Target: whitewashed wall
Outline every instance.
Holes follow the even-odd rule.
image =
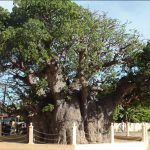
[[[75,146],[75,150],[147,150],[148,144],[143,142],[132,142],[130,143],[122,143],[106,144],[79,144]]]
[[[142,123],[129,123],[129,131],[132,132],[132,131],[135,132],[143,130],[142,129]],[[115,132],[120,132],[121,130],[121,123],[114,123],[114,128]],[[150,123],[146,123],[146,126],[147,130],[150,129]],[[126,125],[124,122],[124,126],[123,124],[124,127],[124,130],[126,130]]]

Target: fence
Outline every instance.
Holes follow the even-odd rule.
[[[3,139],[5,139],[5,141],[10,141],[14,139],[15,139],[19,142],[27,141],[28,139],[29,143],[30,144],[36,143],[40,143],[42,144],[47,143],[45,142],[46,140],[48,144],[49,143],[55,143],[57,142],[53,142],[57,140],[56,137],[59,134],[50,134],[38,131],[38,130],[33,129],[33,127],[32,122],[29,127],[29,137],[26,136],[28,135],[22,135],[15,137],[4,136]],[[131,131],[142,131],[142,141],[146,141],[148,137],[147,136],[147,130],[150,126],[150,124],[142,123],[143,124],[138,124],[132,123],[124,124],[123,131],[121,131],[120,127],[121,123],[120,124],[116,123],[112,123],[111,126],[111,143],[114,143],[115,132],[120,132],[122,133],[124,131],[126,134],[124,135],[129,136]],[[77,128],[74,122],[73,126],[72,135],[72,144],[76,146]],[[1,122],[0,125],[0,136],[2,135],[2,131]]]
[[[115,124],[112,123],[111,126],[111,142],[106,144],[77,144],[76,140],[77,134],[77,128],[75,124],[73,124],[72,133],[72,145],[74,145],[75,149],[76,150],[88,150],[95,149],[93,150],[103,149],[101,150],[113,149],[117,150],[122,149],[127,149],[129,150],[130,148],[133,150],[134,150],[134,147],[137,150],[146,150],[146,149],[148,145],[147,143],[148,139],[147,132],[147,128],[145,123],[143,123],[141,127],[142,131],[142,141],[140,142],[134,142],[126,144],[124,143],[119,143],[119,144],[114,142],[115,132],[113,131],[118,131],[114,128],[116,127]],[[44,141],[52,141],[57,139],[53,138],[58,135],[56,134],[52,134],[44,133],[34,129],[33,124],[32,126],[32,122],[29,127],[29,135],[24,135],[19,137],[15,137],[15,138],[17,142],[22,143],[24,139],[24,141],[28,141],[28,144],[32,145],[35,143],[43,144],[45,143]],[[126,136],[129,136],[129,131],[131,131],[129,124],[128,127],[125,128],[128,129]],[[10,138],[12,137],[7,136],[3,138],[9,141],[12,139]],[[2,135],[1,125],[0,123],[0,135]],[[22,138],[23,140],[21,141],[20,139]],[[14,137],[12,138],[13,140],[14,138]],[[128,146],[131,145],[131,147]],[[43,143],[42,141],[43,140]]]
[[[50,134],[42,132],[39,131],[34,129],[32,123],[31,123],[29,127],[29,139],[28,137],[29,144],[40,143],[38,144],[53,143],[58,143],[57,138],[55,138],[59,135],[57,134]],[[142,141],[145,142],[146,142],[148,138],[147,135],[147,124],[143,123],[144,124],[141,124]],[[77,128],[74,122],[73,126],[72,135],[72,144],[75,145],[77,144],[76,140],[77,134]],[[111,126],[111,132],[110,137],[111,135],[110,140],[111,138],[110,142],[111,141],[110,143],[114,143],[115,131],[116,131],[115,126],[116,125],[112,123]],[[131,131],[129,124],[127,124],[126,131],[126,136],[129,136],[130,135],[129,131]],[[16,139],[22,138],[24,138],[22,137],[27,138],[27,137],[25,134],[24,136],[16,137]],[[9,139],[9,137],[6,137],[6,139]],[[1,136],[1,132],[0,134]],[[48,142],[45,142],[46,141]],[[55,141],[57,142],[54,142]]]
[[[12,134],[14,135],[10,134],[12,135],[8,134],[4,134],[6,133],[2,132],[2,125],[0,122],[0,142],[11,142],[20,143],[37,144],[59,144],[60,142],[58,137],[60,137],[60,135],[58,134],[51,134],[42,132],[35,129],[34,128],[32,124],[33,123],[30,123],[29,130],[28,134],[24,135]],[[75,145],[76,141],[76,133],[75,124],[74,124],[72,132],[72,145]]]
[[[117,143],[113,142],[116,140],[114,140],[115,134],[114,130],[115,124],[112,123],[111,126],[111,143],[97,144],[76,144],[75,146],[75,150],[92,150],[90,149],[97,150],[112,150],[110,149],[119,150],[127,150],[125,149],[132,150],[147,150],[148,148],[148,141],[147,128],[145,123],[141,124],[141,128],[139,129],[142,129],[137,131],[142,131],[142,141],[138,142],[134,142],[122,143]],[[130,137],[130,132],[128,131],[131,131],[129,124],[126,124],[125,132],[126,132],[125,136],[128,137]]]
[[[10,135],[7,133],[2,132],[2,125],[0,122],[0,142],[12,142],[23,143],[27,143],[28,141],[28,137],[25,133],[25,135],[18,135],[14,134],[14,133]]]

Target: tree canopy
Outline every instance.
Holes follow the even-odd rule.
[[[94,14],[83,8],[78,6],[74,3],[69,1],[60,1],[58,4],[57,1],[51,1],[46,0],[42,2],[38,1],[31,1],[17,1],[11,13],[6,12],[1,8],[2,19],[1,24],[4,24],[1,33],[0,44],[1,42],[1,67],[3,71],[10,71],[15,82],[21,82],[28,86],[35,87],[37,91],[44,83],[44,89],[48,88],[48,83],[45,70],[50,61],[55,61],[61,66],[61,70],[65,79],[67,78],[71,81],[76,80],[76,78],[80,79],[82,85],[81,77],[87,84],[93,84],[94,79],[104,82],[112,80],[113,76],[120,76],[120,68],[129,66],[127,65],[132,63],[134,57],[141,49],[141,44],[139,40],[139,36],[136,32],[126,33],[125,24],[120,25],[119,21],[115,19],[107,18],[105,14],[98,15]],[[99,86],[103,86],[103,83]]]

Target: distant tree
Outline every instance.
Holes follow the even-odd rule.
[[[142,122],[150,122],[150,111],[149,107],[143,107],[139,105],[140,106],[135,106],[129,105],[131,106],[126,106],[118,105],[115,110],[113,116],[113,121],[116,122],[122,122],[120,121],[129,122],[135,122],[133,123]]]
[[[127,68],[129,69],[125,71],[131,79],[135,83],[136,87],[132,92],[132,93],[127,96],[128,100],[129,101],[125,101],[120,105],[118,106],[114,112],[113,120],[119,122],[122,120],[126,121],[124,120],[135,122],[150,122],[150,100],[149,102],[150,96],[150,43],[148,42],[147,41],[147,45],[144,47],[142,52],[137,54],[132,65],[130,64]]]

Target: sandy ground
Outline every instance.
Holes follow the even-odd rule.
[[[138,133],[130,133],[130,136],[135,137],[136,140],[137,138],[138,137],[142,137],[142,133],[140,132],[136,132]],[[150,136],[150,132],[148,132],[148,143],[149,145],[147,146],[147,150],[150,150]],[[127,142],[128,142],[127,140],[125,140],[115,139],[116,144],[117,143],[119,143],[124,142],[122,143]],[[120,135],[125,136],[126,134],[127,133],[123,133],[119,132],[121,133],[117,133],[115,134],[119,136]],[[131,141],[132,143],[132,140],[129,140],[130,143]],[[137,141],[138,141],[138,140],[137,139]]]
[[[52,145],[46,144],[20,144],[16,143],[18,144],[14,143],[0,143],[0,150],[74,150],[74,147],[71,145],[54,145],[50,144]]]
[[[47,144],[22,144],[14,143],[4,142],[0,142],[0,150],[74,150],[74,147],[71,145],[63,145]],[[115,142],[120,143],[132,142],[132,140],[125,140],[115,139]],[[129,135],[136,137],[140,136],[141,138],[141,133],[132,133]],[[150,131],[149,133],[149,145],[147,149],[148,150],[150,150]],[[125,136],[125,133],[117,133],[117,135],[121,135]]]

